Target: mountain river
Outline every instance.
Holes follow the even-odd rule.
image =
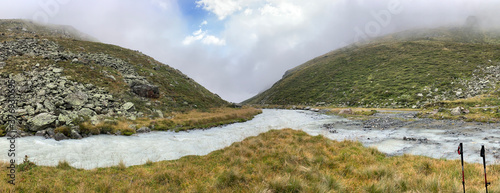
[[[258,115],[251,121],[203,130],[194,130],[186,132],[153,132],[131,136],[98,135],[78,140],[67,140],[57,141],[34,136],[16,139],[16,158],[18,163],[22,162],[24,155],[28,155],[30,160],[39,165],[56,166],[60,160],[66,160],[72,167],[88,169],[113,166],[123,161],[126,166],[144,164],[148,160],[154,161],[173,160],[188,155],[205,155],[215,150],[221,149],[249,137],[274,129],[290,128],[304,131],[311,135],[321,135],[334,140],[356,140],[362,142],[365,146],[373,147],[390,156],[394,156],[406,154],[421,155],[441,159],[460,159],[456,149],[461,141],[464,145],[464,161],[481,163],[482,159],[479,155],[480,146],[485,144],[487,164],[497,164],[500,159],[500,128],[498,124],[467,123],[459,121],[422,119],[413,118],[414,113],[402,112],[389,112],[377,113],[372,120],[364,121],[352,121],[342,117],[317,113],[309,111],[289,110],[273,110],[265,109],[262,114]],[[7,155],[9,142],[4,136],[0,141],[0,160],[5,162],[10,159]]]

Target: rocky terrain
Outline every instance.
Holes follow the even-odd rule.
[[[6,134],[9,121],[15,120],[19,135],[37,135],[64,139],[65,137],[79,138],[83,135],[75,122],[89,121],[94,125],[104,122],[119,119],[134,120],[140,117],[151,116],[162,117],[164,113],[179,110],[183,111],[196,108],[207,108],[227,105],[227,103],[192,80],[185,75],[138,52],[96,42],[84,41],[93,39],[76,32],[67,27],[42,26],[28,21],[20,20],[0,20],[0,123],[1,127],[0,134]],[[54,133],[54,129],[60,126],[68,126],[72,130],[65,135],[61,133]],[[148,131],[144,127],[141,131]]]
[[[496,163],[500,159],[499,134],[500,123],[466,122],[462,120],[438,120],[426,118],[418,118],[416,111],[408,111],[386,110],[377,113],[363,120],[351,120],[333,121],[322,126],[333,138],[340,139],[355,139],[360,141],[367,145],[376,147],[388,154],[392,156],[397,155],[402,155],[407,153],[423,155],[438,158],[458,159],[454,147],[460,143],[464,143],[475,151],[479,151],[479,144],[485,144],[489,149],[489,154],[491,154],[490,163]],[[468,158],[470,161],[479,162],[481,157],[476,157]],[[442,150],[442,152],[435,152],[431,151],[433,148]]]

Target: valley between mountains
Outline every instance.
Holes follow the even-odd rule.
[[[477,193],[483,189],[483,167],[479,162],[478,144],[487,144],[489,181],[498,182],[500,150],[498,125],[500,121],[500,31],[482,30],[465,26],[403,31],[344,47],[317,57],[288,71],[270,88],[240,104],[227,102],[181,72],[138,51],[103,43],[68,26],[43,25],[27,20],[0,20],[0,137],[18,139],[16,148],[26,148],[10,162],[8,156],[0,161],[0,174],[9,173],[14,166],[16,185],[9,183],[12,179],[8,174],[0,176],[0,191],[7,192],[460,192],[462,186],[456,145],[463,141],[467,147],[466,170],[468,187]],[[492,183],[489,188],[491,192],[500,192],[500,183]]]

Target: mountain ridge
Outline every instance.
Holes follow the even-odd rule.
[[[0,20],[0,89],[0,107],[0,125],[5,125],[12,116],[18,121],[20,129],[24,131],[21,135],[29,135],[29,132],[39,132],[43,135],[55,136],[53,132],[48,134],[46,129],[53,129],[58,126],[65,126],[74,127],[79,121],[91,121],[94,125],[104,122],[119,119],[133,120],[143,117],[163,117],[163,114],[173,112],[183,112],[196,109],[207,109],[215,107],[223,107],[229,104],[181,72],[137,51],[122,48],[118,46],[91,41],[86,41],[93,39],[79,33],[71,32],[71,28],[65,27],[44,26],[30,21],[18,20]],[[9,82],[15,81],[14,89],[15,95],[8,95]],[[9,113],[8,102],[15,100],[14,113]]]
[[[361,43],[354,44],[322,55],[287,71],[282,78],[269,89],[245,101],[244,104],[314,105],[318,103],[336,106],[418,108],[433,102],[468,98],[491,92],[497,92],[497,78],[495,74],[500,63],[499,47],[500,33],[496,31],[484,31],[463,27],[444,28],[413,30],[392,34]],[[489,79],[482,78],[483,75]]]

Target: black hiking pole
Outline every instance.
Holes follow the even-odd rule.
[[[487,188],[490,183],[488,182],[487,181],[486,164],[485,159],[485,149],[483,144],[480,152],[480,155],[483,159],[484,172],[485,182],[486,193],[488,192],[488,189]]]
[[[463,188],[464,193],[465,193],[465,183],[464,170],[463,155],[463,145],[464,144],[460,143],[458,149],[458,154],[461,155],[462,172],[462,178],[463,176],[462,180]]]

